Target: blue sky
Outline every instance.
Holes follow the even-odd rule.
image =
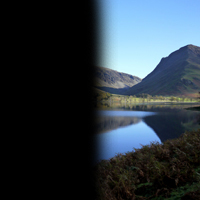
[[[174,51],[186,45],[191,44],[198,46],[200,46],[200,0],[99,0],[100,36],[100,51],[98,65],[137,76],[143,78],[149,74],[157,65],[160,61],[162,57],[166,57]]]

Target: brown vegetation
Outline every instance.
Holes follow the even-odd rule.
[[[124,155],[120,154],[109,160],[103,160],[94,167],[94,174],[96,187],[97,197],[98,200],[138,200],[157,199],[155,200],[164,199],[168,200],[189,199],[200,199],[200,129],[198,130],[184,133],[180,138],[166,141],[162,144],[156,143],[151,143],[150,145],[144,146],[140,149],[136,149],[132,152],[129,152]]]

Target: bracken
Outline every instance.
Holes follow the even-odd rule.
[[[120,200],[159,199],[178,199],[200,199],[200,192],[199,194],[200,184],[200,129],[196,131],[185,132],[179,139],[169,140],[162,144],[156,143],[152,143],[149,145],[144,146],[140,149],[136,149],[132,152],[129,152],[124,155],[120,154],[109,160],[103,160],[95,166],[93,171],[94,175],[94,180],[96,187],[97,200]]]

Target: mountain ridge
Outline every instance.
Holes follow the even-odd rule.
[[[122,94],[129,95],[135,95],[143,93],[147,93],[151,95],[173,95],[180,96],[182,95],[191,96],[195,95],[200,88],[200,47],[191,44],[183,47],[173,52],[168,56],[161,59],[159,63],[152,72],[147,75],[141,82],[134,86],[133,86]]]

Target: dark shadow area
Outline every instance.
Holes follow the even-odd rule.
[[[198,107],[191,107],[185,109],[187,110],[200,111],[200,106]]]
[[[185,130],[181,123],[181,121],[177,119],[177,116],[164,115],[160,114],[161,115],[150,116],[145,118],[144,121],[149,127],[151,127],[160,139],[163,143],[164,142],[169,139],[173,139],[179,137]]]
[[[178,137],[186,131],[190,131],[191,130],[200,128],[199,124],[200,116],[198,112],[189,112],[183,109],[179,110],[176,110],[176,112],[173,112],[169,110],[168,112],[163,112],[153,116],[149,116],[144,118],[145,123],[153,129],[162,142],[166,142],[165,141],[170,139],[174,139]]]
[[[192,107],[186,108],[186,110],[199,111],[200,111],[200,106],[196,107]],[[200,125],[200,114],[198,114],[196,118],[199,125]]]

